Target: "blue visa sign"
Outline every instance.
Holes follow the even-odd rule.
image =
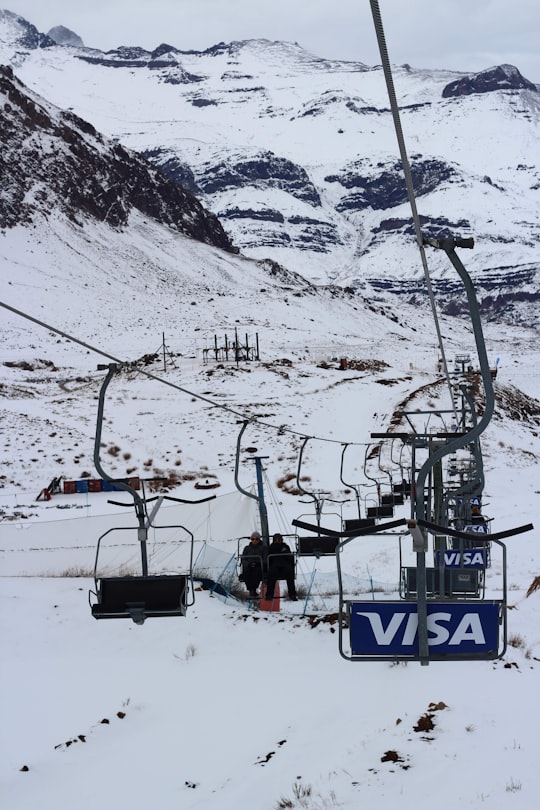
[[[499,635],[499,602],[461,602],[427,602],[428,646],[430,653],[439,656],[459,657],[474,654],[497,654]],[[371,602],[349,602],[350,642],[352,656],[418,655],[418,619],[416,603],[402,602]]]
[[[468,533],[484,534],[488,534],[488,526],[487,522],[482,522],[480,523],[465,525],[462,530]]]
[[[445,550],[444,552],[438,551],[435,552],[435,563],[437,567],[441,565],[441,555],[443,565],[448,568],[477,568],[479,569],[487,567],[487,550],[484,548],[474,548],[461,552],[458,550]]]

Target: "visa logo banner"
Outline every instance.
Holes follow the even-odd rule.
[[[487,550],[484,548],[475,548],[462,552],[456,550],[436,551],[435,556],[435,563],[437,567],[441,564],[441,555],[442,553],[444,566],[448,568],[486,568],[487,564]]]
[[[463,526],[463,531],[470,533],[484,534],[488,534],[488,524],[485,522],[475,524],[467,525]]]
[[[496,653],[498,649],[499,629],[499,602],[472,603],[471,602],[429,602],[427,606],[428,649],[436,655],[463,656],[473,653]],[[398,602],[371,602],[349,602],[350,638],[351,651],[353,655],[418,655],[418,620],[416,603]]]

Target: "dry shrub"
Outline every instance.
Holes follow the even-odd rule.
[[[534,592],[540,589],[540,576],[536,576],[529,587],[526,594],[527,597],[531,596]]]
[[[432,714],[427,713],[421,716],[417,722],[417,725],[413,727],[415,732],[423,732],[430,731],[434,729],[433,716]]]
[[[381,758],[381,762],[402,762],[403,758],[399,755],[397,751],[393,750],[390,750],[385,752],[385,753]]]
[[[525,641],[523,637],[516,633],[514,633],[509,636],[508,641],[508,645],[514,648],[519,648],[521,649],[525,647]]]

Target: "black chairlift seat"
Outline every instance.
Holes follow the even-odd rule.
[[[344,528],[347,532],[356,530],[363,529],[370,527],[375,526],[375,519],[371,517],[368,518],[344,519]]]
[[[97,580],[97,602],[91,606],[92,614],[96,619],[105,619],[130,618],[137,624],[143,624],[147,617],[185,616],[187,601],[187,575],[154,575],[152,576],[123,576],[102,578]]]
[[[334,555],[336,551],[336,547],[340,539],[339,537],[332,537],[311,536],[298,538],[297,552],[298,556],[313,556],[317,557]]]
[[[394,513],[392,505],[380,505],[382,506],[367,507],[367,517],[369,518],[392,517]]]
[[[478,569],[444,568],[444,585],[443,592],[446,597],[460,596],[478,598],[480,594],[480,573]],[[405,597],[417,596],[417,570],[415,566],[402,568],[403,581]],[[426,568],[426,592],[428,597],[437,597],[440,593],[440,568]]]
[[[390,493],[386,494],[381,494],[381,506],[396,505],[402,505],[404,502],[404,497],[403,493]]]

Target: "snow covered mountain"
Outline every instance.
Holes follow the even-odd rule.
[[[57,45],[21,17],[0,11],[0,56],[30,88],[61,108],[68,108],[105,135],[141,153],[172,178],[179,181],[217,215],[236,246],[247,256],[272,259],[318,283],[334,282],[383,299],[395,294],[412,302],[422,296],[423,284],[381,68],[358,63],[321,60],[295,44],[263,40],[221,43],[203,52],[181,51],[166,43],[149,52],[137,47],[122,47],[106,53],[82,47]],[[531,321],[538,301],[538,199],[540,180],[538,123],[540,104],[539,89],[513,66],[496,66],[471,77],[444,70],[417,70],[407,65],[395,68],[395,81],[424,229],[429,234],[451,233],[475,237],[476,247],[466,263],[476,281],[486,318]],[[445,258],[437,255],[429,257],[441,306],[455,312],[455,290]]]

